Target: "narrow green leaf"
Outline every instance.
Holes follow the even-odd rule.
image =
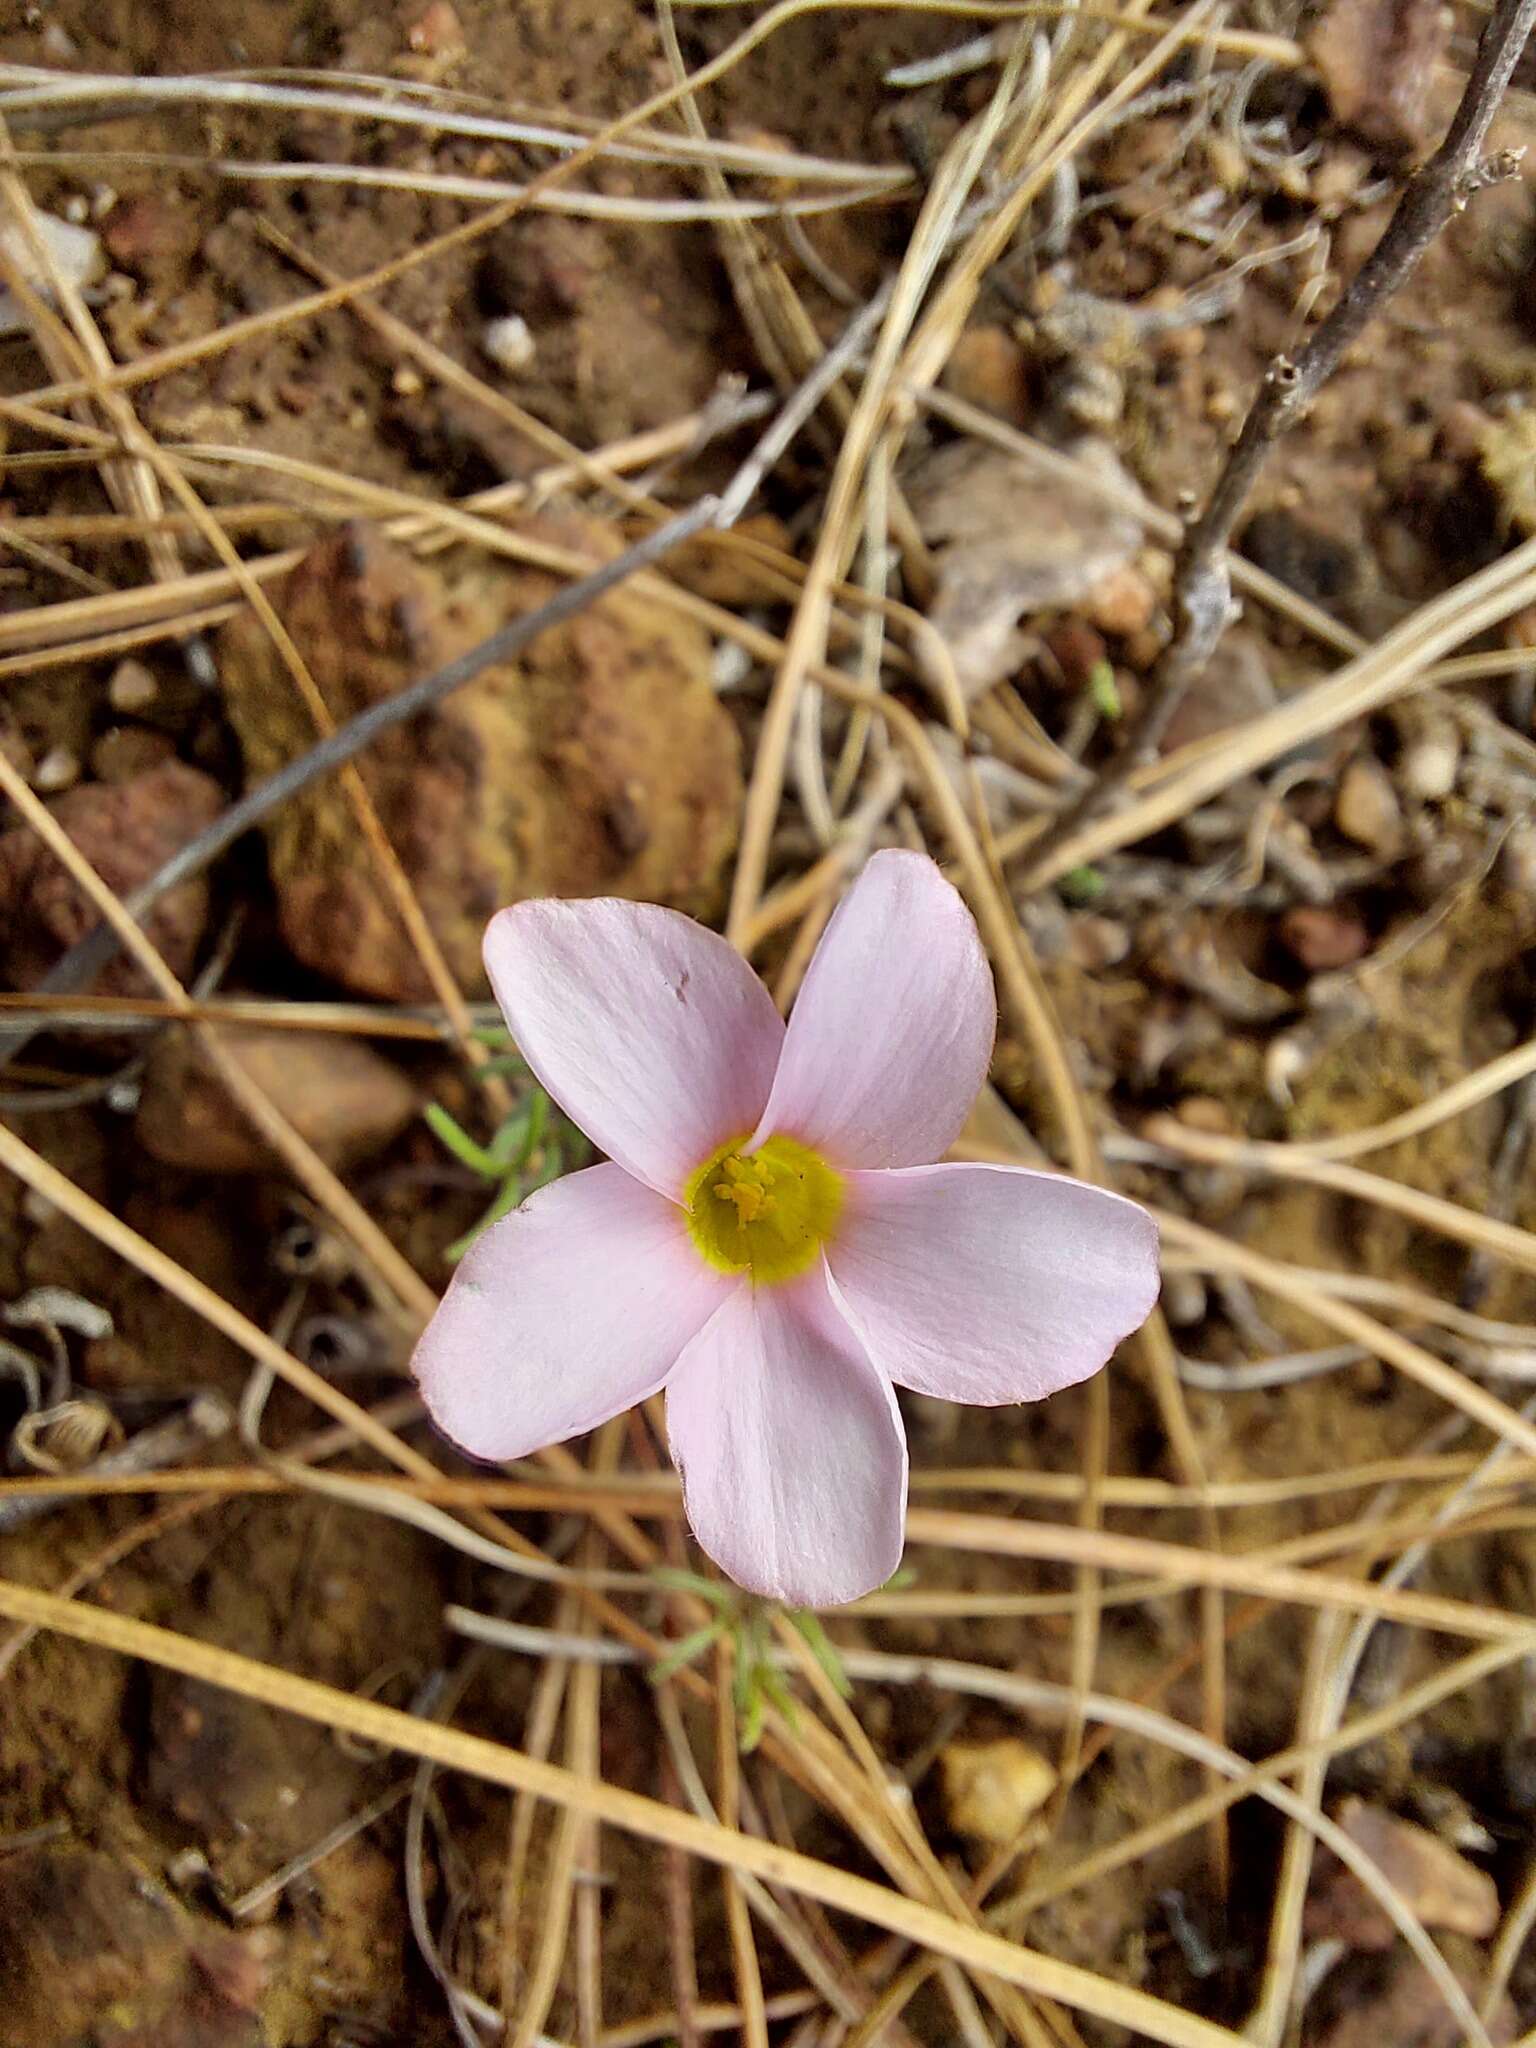
[[[798,1731],[799,1723],[797,1706],[776,1666],[766,1662],[759,1668],[759,1681],[761,1690],[778,1710],[791,1729]]]
[[[1112,666],[1107,660],[1100,660],[1093,665],[1089,673],[1087,687],[1092,701],[1104,719],[1111,722],[1118,721],[1123,715],[1123,707]]]
[[[760,1743],[764,1728],[766,1705],[760,1686],[753,1686],[740,1720],[739,1744],[742,1754],[752,1754]]]
[[[681,1568],[659,1565],[653,1567],[649,1575],[660,1586],[668,1590],[691,1594],[703,1599],[719,1610],[734,1608],[736,1596],[732,1589],[694,1572]]]
[[[500,1181],[503,1168],[488,1150],[477,1143],[439,1103],[428,1103],[424,1111],[424,1118],[434,1135],[447,1151],[468,1168],[487,1180]]]
[[[679,1639],[664,1656],[656,1660],[649,1669],[648,1676],[652,1685],[659,1685],[692,1662],[720,1636],[727,1624],[722,1620],[717,1619]]]

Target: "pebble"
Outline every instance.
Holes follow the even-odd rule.
[[[1251,633],[1239,627],[1227,633],[1176,709],[1161,744],[1165,753],[1265,714],[1276,704],[1277,696],[1262,643]]]
[[[220,813],[224,793],[209,777],[175,759],[118,786],[93,781],[65,790],[53,806],[55,818],[110,887],[123,896],[136,888]],[[0,973],[12,987],[28,987],[55,963],[58,955],[96,925],[99,916],[91,902],[29,830],[21,826],[0,834]],[[160,898],[146,920],[146,931],[175,973],[183,976],[191,967],[208,912],[208,886],[200,876],[173,888]],[[138,969],[121,957],[105,969],[99,985],[105,994],[139,993],[145,987]]]
[[[142,661],[129,657],[120,662],[113,671],[108,686],[108,698],[112,709],[121,714],[134,716],[148,709],[159,697],[159,683],[153,672]]]
[[[1371,941],[1365,922],[1355,912],[1334,906],[1298,905],[1285,912],[1279,920],[1279,934],[1284,945],[1303,968],[1315,973],[1337,970],[1356,963],[1369,950]]]
[[[1120,964],[1128,955],[1131,945],[1130,933],[1123,924],[1098,914],[1089,912],[1072,915],[1067,920],[1066,941],[1068,955],[1075,965],[1090,973]]]
[[[73,749],[64,745],[56,745],[48,750],[37,764],[32,777],[33,786],[39,793],[47,795],[60,793],[72,787],[79,779],[81,771],[80,759]]]
[[[416,1091],[400,1070],[362,1043],[338,1035],[255,1027],[225,1031],[221,1040],[238,1064],[328,1163],[351,1162],[381,1151],[416,1113]],[[269,1171],[275,1162],[267,1146],[229,1097],[192,1036],[180,1029],[161,1036],[146,1068],[134,1132],[145,1150],[162,1163],[195,1172],[238,1175]]]
[[[527,322],[518,314],[505,314],[487,322],[481,333],[481,348],[487,358],[505,373],[515,375],[530,368],[536,357],[535,341]]]
[[[101,239],[93,229],[35,209],[33,219],[62,275],[78,287],[95,282],[106,266]],[[47,280],[20,225],[13,223],[0,228],[0,238],[10,259],[33,286],[47,295]],[[0,333],[25,332],[30,328],[30,318],[8,288],[0,291]]]
[[[1156,610],[1156,592],[1143,572],[1133,564],[1127,564],[1114,572],[1088,596],[1084,608],[1088,620],[1101,631],[1120,639],[1126,639],[1143,632],[1150,626]]]
[[[431,0],[425,11],[407,28],[407,46],[415,53],[440,60],[462,57],[468,50],[460,18],[449,0]]]
[[[1377,760],[1365,756],[1349,761],[1341,778],[1334,806],[1334,822],[1343,837],[1386,860],[1396,859],[1404,849],[1405,831],[1401,808],[1392,779]]]
[[[1494,1933],[1499,1921],[1499,1898],[1493,1879],[1429,1830],[1405,1820],[1386,1809],[1354,1798],[1345,1801],[1337,1817],[1344,1832],[1373,1862],[1423,1925],[1481,1940]],[[1306,1932],[1315,1937],[1340,1939],[1356,1949],[1387,1950],[1396,1941],[1396,1928],[1345,1867],[1335,1863],[1317,1882],[1306,1908]]]
[[[174,745],[169,735],[141,726],[113,726],[93,743],[90,762],[93,777],[103,784],[119,786],[162,765],[174,756]]]
[[[997,1847],[1016,1842],[1030,1818],[1043,1806],[1056,1787],[1058,1775],[1054,1766],[1033,1746],[1017,1738],[1008,1737],[982,1743],[955,1743],[942,1750],[940,1760],[946,1810],[950,1826],[958,1833]]]
[[[1410,794],[1424,801],[1438,801],[1450,795],[1455,789],[1461,761],[1461,740],[1455,727],[1448,724],[1445,729],[1427,733],[1412,743],[1404,754],[1401,773],[1404,785]]]
[[[1436,68],[1446,52],[1451,21],[1440,0],[1332,0],[1308,35],[1306,48],[1319,75],[1335,118],[1369,143],[1387,152],[1408,151],[1423,140],[1430,114],[1430,96]]]
[[[958,398],[1017,425],[1028,417],[1029,405],[1027,357],[1020,343],[1002,326],[982,325],[966,329],[957,342],[941,376],[941,386]]]

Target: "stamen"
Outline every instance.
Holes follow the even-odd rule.
[[[844,1192],[842,1178],[820,1156],[794,1139],[775,1136],[750,1155],[742,1152],[737,1139],[703,1163],[690,1180],[685,1195],[692,1241],[709,1264],[722,1272],[749,1272],[755,1284],[770,1284],[799,1275],[814,1263],[840,1215]]]

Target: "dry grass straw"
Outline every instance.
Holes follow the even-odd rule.
[[[1108,1732],[1171,1749],[1207,1773],[1202,1795],[1064,1870],[1024,1875],[1010,1900],[987,1910],[985,1883],[962,1890],[888,1786],[884,1758],[791,1629],[780,1632],[804,1702],[797,1728],[771,1715],[763,1753],[867,1851],[892,1882],[874,1884],[762,1833],[732,1741],[729,1654],[658,1689],[656,1709],[690,1812],[603,1781],[599,1648],[616,1643],[650,1663],[667,1645],[644,1621],[659,1549],[643,1522],[675,1542],[681,1503],[669,1475],[615,1469],[620,1433],[605,1433],[588,1469],[563,1450],[513,1478],[449,1478],[401,1436],[404,1411],[365,1411],[0,1125],[0,1164],[331,1417],[330,1443],[363,1446],[387,1469],[341,1477],[290,1457],[217,1470],[0,1482],[0,1495],[167,1495],[165,1505],[71,1579],[76,1592],[170,1525],[229,1499],[318,1490],[345,1512],[391,1512],[436,1540],[555,1582],[555,1642],[544,1656],[522,1747],[485,1741],[72,1598],[0,1581],[0,1614],[205,1681],[512,1792],[501,2007],[521,2048],[544,2033],[572,1951],[579,2040],[633,2048],[664,2023],[605,2029],[597,1894],[579,1882],[608,1826],[722,1869],[737,2003],[676,2014],[678,2034],[735,2024],[760,2048],[772,2017],[831,2012],[863,2048],[935,1972],[961,2039],[989,2037],[980,1999],[1026,2048],[1073,2048],[1076,2012],[1176,2048],[1280,2042],[1297,1992],[1299,1912],[1313,1841],[1324,1839],[1389,1911],[1473,2043],[1485,2027],[1411,1913],[1321,1810],[1325,1763],[1533,1654],[1536,1630],[1524,1617],[1406,1584],[1407,1563],[1443,1541],[1531,1526],[1520,1491],[1536,1474],[1536,1424],[1318,1277],[1168,1215],[1169,1263],[1238,1275],[1415,1380],[1496,1449],[1416,1454],[1282,1480],[1208,1477],[1164,1328],[1154,1324],[1137,1351],[1171,1445],[1178,1479],[1109,1473],[1109,1379],[1091,1391],[1079,1472],[931,1471],[914,1474],[913,1546],[1071,1568],[1070,1593],[887,1592],[864,1603],[863,1615],[1064,1613],[1072,1626],[1068,1684],[949,1661],[848,1652],[857,1682],[925,1685],[1049,1715],[1062,1727],[1059,1821]],[[611,123],[566,126],[559,160],[510,199],[363,276],[345,280],[288,246],[322,288],[289,304],[114,366],[85,308],[59,288],[64,323],[32,300],[52,382],[0,409],[103,473],[116,513],[18,528],[22,548],[66,542],[143,545],[155,580],[139,589],[88,595],[0,620],[0,675],[111,655],[256,611],[323,732],[327,712],[264,592],[300,551],[241,559],[231,538],[295,516],[323,525],[361,509],[419,548],[462,544],[568,576],[591,564],[503,523],[547,490],[576,484],[643,520],[663,513],[624,473],[691,445],[698,417],[595,454],[572,446],[377,305],[380,287],[560,193],[605,153],[626,149],[702,178],[750,330],[787,391],[817,370],[815,325],[728,187],[765,164],[709,136],[698,96],[770,37],[828,0],[782,0],[709,62]],[[1009,442],[934,387],[989,266],[1055,172],[1184,48],[1294,66],[1295,44],[1214,23],[1198,4],[1172,23],[1148,7],[1043,9],[961,0],[895,0],[900,9],[1022,27],[989,104],[959,136],[931,184],[862,371],[841,361],[823,399],[834,457],[824,516],[809,564],[727,538],[794,607],[783,638],[651,576],[647,587],[775,672],[744,823],[729,932],[745,951],[787,934],[783,998],[880,822],[906,790],[919,791],[979,920],[1009,1023],[1034,1057],[1060,1158],[1080,1174],[1104,1176],[1097,1137],[1045,986],[999,869],[1028,846],[1032,827],[993,843],[976,789],[958,795],[921,720],[881,688],[881,668],[910,671],[927,623],[866,570],[892,536],[919,588],[925,562],[894,482],[895,459],[919,405]],[[131,410],[131,390],[344,306],[427,375],[540,441],[553,463],[545,478],[452,506],[251,448],[158,446]],[[1289,1823],[1258,2005],[1242,2035],[1003,1936],[984,1920],[1020,1932],[1039,1908],[1202,1826],[1221,1874],[1226,1812],[1250,1795],[1276,1803]],[[1409,691],[1493,670],[1485,656],[1446,664],[1449,651],[1536,597],[1536,542],[1420,609],[1372,648],[1252,573],[1246,586],[1347,658],[1337,674],[1213,748],[1185,750],[1136,779],[1126,808],[1087,827],[1030,880],[1038,885],[1181,818],[1233,780]],[[192,1000],[2,754],[0,788],[110,923],[157,992],[141,1003],[67,998],[69,1015],[177,1019],[197,1033],[230,1092],[411,1326],[434,1298],[352,1195],[252,1087],[222,1047],[221,1026],[247,1020],[471,1043],[471,1021],[358,782],[353,813],[435,985],[435,1017],[383,1015],[359,1007]],[[1536,1051],[1522,1046],[1381,1126],[1281,1147],[1165,1133],[1181,1156],[1308,1184],[1382,1206],[1522,1271],[1533,1270],[1531,1233],[1351,1164],[1460,1114],[1536,1069]],[[1203,1672],[1203,1732],[1096,1686],[1101,1608],[1112,1601],[1195,1596],[1201,1641],[1168,1668]],[[1284,1606],[1316,1616],[1295,1744],[1251,1764],[1224,1742],[1226,1642]],[[1347,1717],[1344,1677],[1369,1625],[1383,1622],[1477,1645],[1376,1713]],[[1339,1493],[1364,1496],[1348,1521],[1258,1548],[1225,1543],[1215,1516]],[[823,850],[772,894],[765,889],[782,796],[791,773]],[[493,1511],[554,1511],[586,1520],[578,1565],[556,1566]],[[771,151],[773,173],[830,188],[834,205],[896,181],[824,159]],[[1480,2000],[1486,2018],[1536,1919],[1536,1880],[1509,1909]],[[541,1933],[527,1956],[518,1942],[541,1809],[554,1813]],[[804,1972],[808,1993],[765,1998],[753,1922],[769,1928]],[[827,777],[816,741],[824,696],[852,708],[857,738]],[[887,1931],[878,1970],[836,1944],[822,1906]],[[215,511],[198,487],[260,470],[276,496]],[[1197,1542],[1128,1535],[1106,1518],[1129,1511],[1187,1518]],[[392,108],[406,123],[471,126],[483,111],[425,97]],[[692,1754],[681,1695],[711,1710],[715,1793]],[[956,241],[954,231],[990,162],[1004,194]],[[1047,744],[1028,740],[1030,768],[1052,783],[1074,772]],[[186,574],[174,548],[195,535],[222,566]],[[1030,27],[1070,15],[1072,30],[1044,60]],[[12,76],[0,104],[18,114],[49,88]],[[930,1494],[999,1498],[1007,1513],[925,1504]],[[24,222],[30,205],[13,159],[3,195]],[[152,82],[208,104],[208,80]],[[1072,1523],[1020,1515],[1029,1500],[1071,1512]],[[952,687],[943,708],[962,737],[967,713]],[[703,1609],[675,1600],[684,1627]]]

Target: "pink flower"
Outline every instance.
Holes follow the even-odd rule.
[[[485,937],[487,971],[522,1055],[550,1095],[611,1160],[546,1186],[474,1243],[419,1346],[413,1368],[435,1423],[470,1455],[503,1462],[582,1433],[665,1388],[668,1431],[691,1525],[701,1545],[740,1586],[797,1606],[846,1603],[888,1580],[901,1559],[908,1459],[895,1386],[978,1406],[1037,1400],[1090,1376],[1150,1311],[1159,1289],[1156,1226],[1137,1205],[1092,1186],[1020,1168],[935,1163],[957,1136],[989,1068],[996,1006],[988,965],[968,909],[930,859],[893,850],[876,854],[829,923],[786,1029],[761,982],[724,940],[674,911],[616,900],[526,902],[497,914]]]

